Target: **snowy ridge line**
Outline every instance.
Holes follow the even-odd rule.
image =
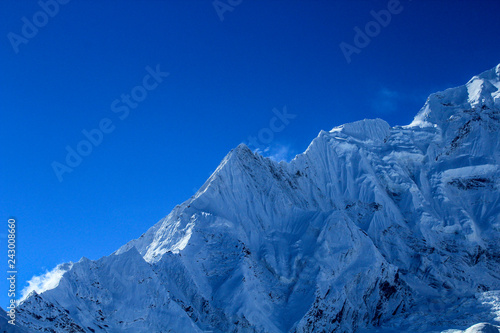
[[[474,77],[465,85],[431,95],[410,125],[391,127],[382,119],[363,120],[320,132],[304,153],[298,155],[289,163],[272,161],[241,145],[231,151],[198,192],[138,238],[127,243],[111,255],[95,261],[81,259],[62,274],[53,288],[30,294],[18,308],[19,322],[27,329],[37,332],[331,332],[497,332],[500,321],[500,190],[499,170],[500,160],[500,70],[499,66]]]

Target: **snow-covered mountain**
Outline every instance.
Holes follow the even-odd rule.
[[[499,332],[500,311],[500,70],[499,66],[472,78],[466,85],[432,94],[410,125],[392,127],[382,119],[363,120],[320,132],[305,152],[297,156],[289,163],[278,163],[254,153],[243,144],[232,150],[198,192],[137,239],[128,243],[109,256],[93,261],[86,259],[65,267],[56,287],[31,293],[18,306],[18,323],[36,332],[394,332],[460,332],[473,325],[466,332]]]

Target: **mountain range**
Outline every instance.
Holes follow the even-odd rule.
[[[500,70],[499,66],[473,77],[466,85],[431,94],[410,125],[392,127],[382,119],[367,119],[321,131],[305,151],[289,162],[277,162],[253,152],[243,144],[230,151],[207,181],[194,196],[178,206],[138,238],[129,242],[110,255],[94,261],[84,258],[77,262],[60,265],[56,282],[33,291],[23,298],[17,308],[17,323],[27,332],[273,332],[468,332],[499,332],[500,311]]]

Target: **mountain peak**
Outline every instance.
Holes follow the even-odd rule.
[[[252,152],[250,148],[245,144],[244,143],[240,143],[235,149],[235,151],[240,152]]]
[[[498,81],[500,78],[500,64],[498,64],[498,65],[491,69],[485,71],[480,74],[473,77],[468,83],[476,79],[478,79]]]
[[[430,127],[434,126],[441,127],[446,127],[448,122],[465,111],[470,110],[476,110],[500,109],[500,64],[495,67],[471,78],[466,84],[458,87],[448,89],[444,91],[436,93],[430,95],[424,106],[416,116],[413,121],[408,127]]]
[[[381,119],[378,118],[374,119],[366,119],[346,124],[336,127],[330,131],[330,133],[339,134],[344,134],[353,138],[357,139],[361,141],[366,141],[368,140],[376,142],[382,142],[389,136],[390,132],[390,125],[385,121]]]

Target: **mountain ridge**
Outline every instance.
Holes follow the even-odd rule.
[[[486,320],[494,330],[500,316],[500,251],[496,248],[500,237],[500,155],[498,131],[500,127],[500,70],[499,66],[474,77],[465,85],[432,94],[410,125],[392,127],[382,119],[367,119],[321,131],[305,151],[290,162],[276,162],[254,153],[244,145],[240,145],[227,154],[219,166],[194,196],[174,209],[139,238],[127,243],[111,255],[95,261],[84,259],[68,267],[55,288],[25,298],[19,306],[20,323],[35,331],[68,332],[68,327],[85,332],[204,332],[358,332],[378,329],[426,332],[467,327]],[[54,310],[63,316],[56,323],[50,322]]]

